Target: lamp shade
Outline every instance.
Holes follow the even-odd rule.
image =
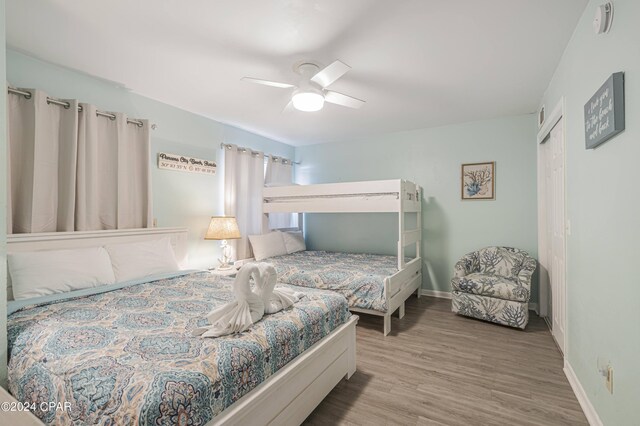
[[[237,222],[235,217],[211,217],[210,224],[205,236],[205,240],[220,240],[237,239],[241,238]]]

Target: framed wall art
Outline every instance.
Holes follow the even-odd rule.
[[[462,200],[491,200],[495,199],[495,162],[485,162],[483,163],[477,163],[463,164],[461,167],[461,196]]]

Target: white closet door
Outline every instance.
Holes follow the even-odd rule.
[[[565,231],[566,227],[565,210],[565,177],[564,168],[565,160],[563,120],[560,120],[551,132],[547,154],[548,180],[547,200],[549,209],[549,244],[551,252],[547,258],[550,262],[550,276],[552,299],[552,333],[560,349],[564,352],[566,309],[566,270]]]

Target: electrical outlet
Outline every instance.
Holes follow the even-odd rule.
[[[157,228],[157,218],[153,218],[152,226],[153,228]]]
[[[613,367],[609,365],[607,368],[606,373],[606,379],[605,383],[608,391],[612,394],[613,394]]]

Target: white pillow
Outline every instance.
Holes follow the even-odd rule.
[[[116,282],[122,282],[154,275],[179,271],[180,269],[176,260],[169,238],[162,238],[162,239],[136,243],[131,243],[108,245],[105,247],[109,254],[115,276]]]
[[[297,252],[306,250],[305,240],[301,231],[292,231],[290,232],[284,232],[282,233],[287,252],[289,254]]]
[[[54,250],[16,253],[8,254],[8,268],[12,283],[14,300],[23,299],[60,293],[114,283],[115,279],[109,255],[103,247],[88,248],[67,250]]]
[[[287,254],[287,251],[281,231],[275,231],[267,234],[259,235],[251,235],[248,237],[251,244],[256,261],[260,261],[267,258]]]

